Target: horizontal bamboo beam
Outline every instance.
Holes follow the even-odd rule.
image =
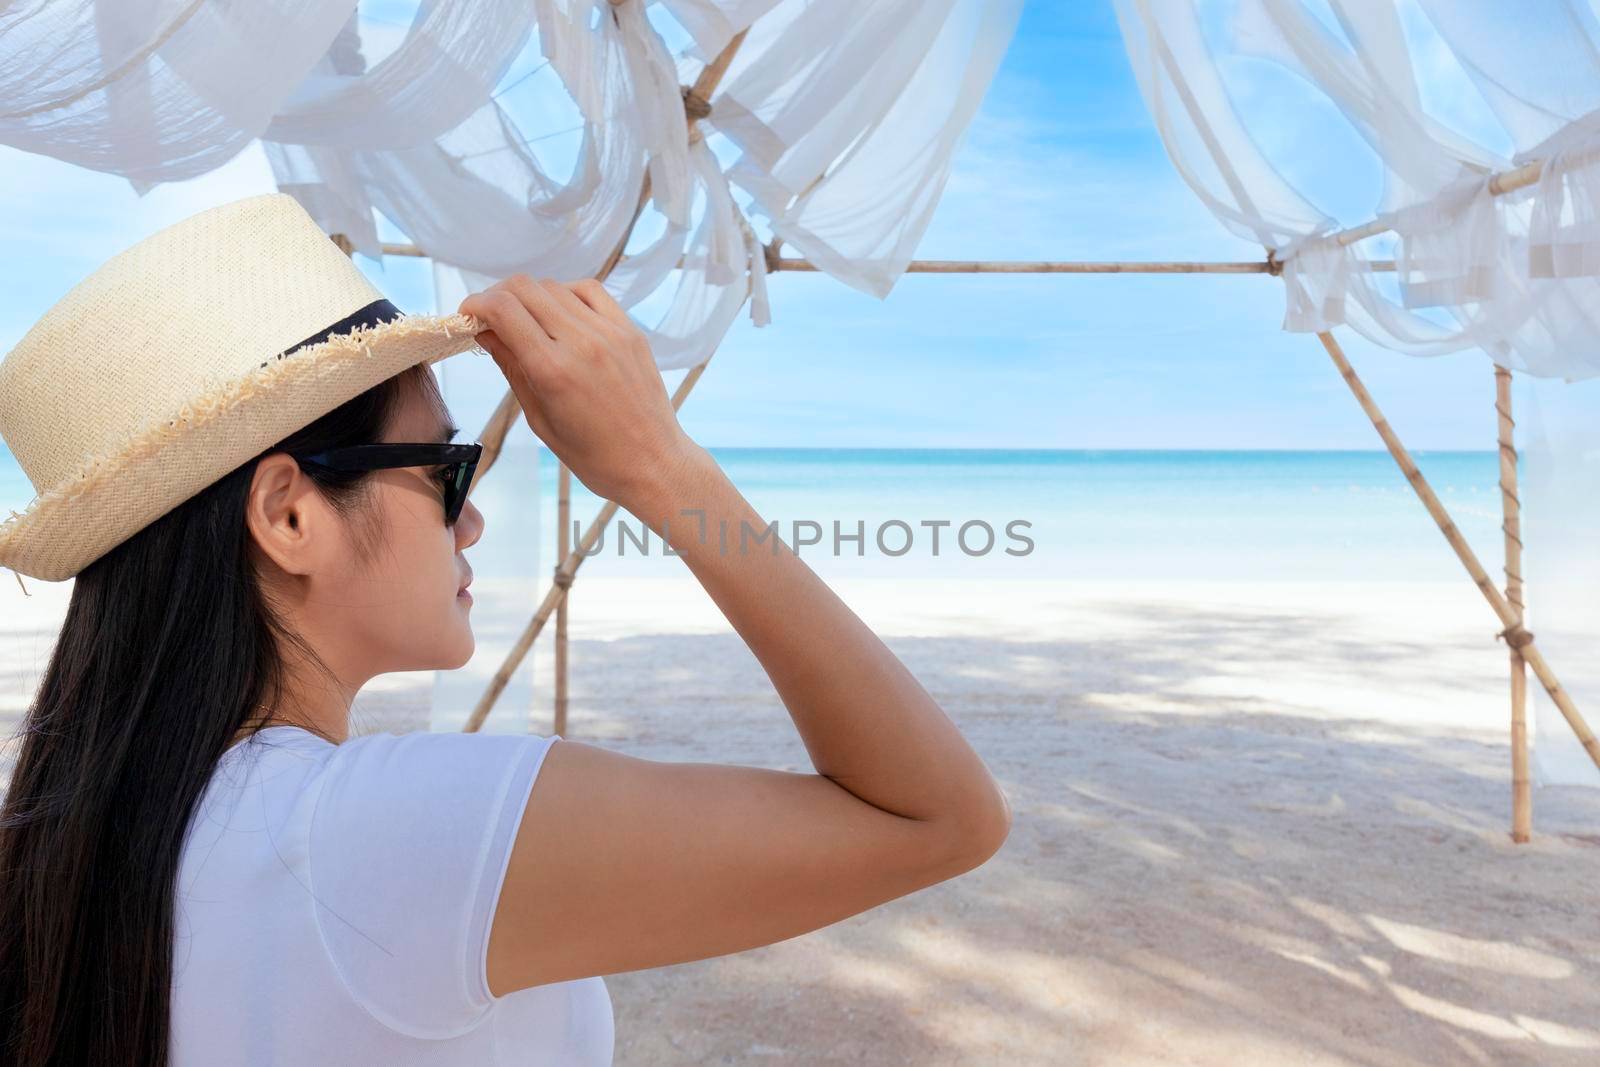
[[[907,273],[1119,274],[1281,274],[1281,264],[1271,260],[1255,261],[1014,261],[992,260],[913,260],[905,267]],[[768,261],[768,273],[784,271],[820,271],[819,267],[803,258],[777,258]],[[1394,260],[1375,260],[1369,265],[1373,271],[1393,271]]]
[[[1488,185],[1491,196],[1499,196],[1534,184],[1541,177],[1544,164],[1542,160],[1532,162],[1507,171],[1496,173],[1490,177]],[[1339,245],[1347,246],[1364,239],[1391,231],[1393,226],[1382,219],[1373,219],[1367,223],[1341,231],[1334,236]]]
[[[936,273],[1123,274],[1276,274],[1276,265],[1266,261],[1220,262],[1126,262],[963,260],[913,260],[906,267],[906,273]],[[768,271],[820,271],[819,267],[804,258],[779,258],[768,264]]]
[[[913,260],[906,269],[911,273],[1160,273],[1274,274],[1274,265],[1266,261],[1218,262],[1089,262],[970,260]],[[780,258],[768,263],[768,271],[819,271],[816,265],[803,258]],[[425,257],[425,253],[415,245],[386,243],[381,246],[385,255]]]
[[[993,260],[912,260],[906,268],[906,273],[960,273],[1071,274],[1278,274],[1282,265],[1269,261],[1018,261]],[[822,269],[804,258],[778,258],[768,262],[768,273],[785,271],[816,272]],[[425,257],[425,253],[414,245],[385,243],[381,246],[385,255]],[[1376,272],[1394,271],[1394,260],[1374,260],[1369,268]]]
[[[1057,262],[916,260],[907,267],[907,272],[948,273],[1212,273],[1223,274],[1278,273],[1272,262]],[[1492,175],[1488,182],[1490,195],[1498,196],[1533,185],[1542,175],[1544,161],[1538,160]],[[1391,231],[1392,225],[1380,217],[1338,232],[1333,237],[1339,245],[1345,246]],[[413,245],[384,242],[383,254],[421,257],[426,254]],[[804,259],[778,260],[769,270],[815,271],[819,269]],[[1393,271],[1393,261],[1372,261],[1371,270]]]

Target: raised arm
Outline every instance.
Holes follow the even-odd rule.
[[[764,521],[705,451],[681,431],[642,334],[597,282],[561,283],[516,276],[465,300],[460,308],[489,324],[479,338],[505,372],[534,430],[588,487],[622,505],[669,541],[764,667],[808,749],[815,775],[728,765],[650,761],[565,739],[550,749],[527,805],[499,899],[488,952],[488,984],[494,995],[548,982],[701,959],[785,940],[972,869],[997,851],[1010,829],[1010,806],[987,768],[936,702],[874,633],[785,545],[774,546]],[[770,539],[739,551],[741,527]]]

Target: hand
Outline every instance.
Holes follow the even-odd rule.
[[[686,455],[699,448],[680,427],[644,334],[595,278],[568,283],[516,274],[465,298],[457,309],[487,324],[475,339],[491,354],[518,399],[531,429],[593,493],[630,508],[683,465]]]

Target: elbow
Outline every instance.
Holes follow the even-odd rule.
[[[1012,826],[1012,809],[1003,791],[996,785],[992,788],[993,800],[982,805],[974,805],[962,820],[960,830],[952,835],[954,840],[949,857],[956,873],[964,873],[984,864],[1000,851],[1008,837]]]
[[[1012,809],[1003,791],[997,785],[994,790],[997,798],[996,810],[992,815],[985,830],[979,835],[978,844],[979,857],[977,865],[987,861],[1001,849],[1008,837],[1012,826]]]

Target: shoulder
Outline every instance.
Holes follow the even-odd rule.
[[[324,758],[325,789],[393,792],[441,803],[465,794],[481,798],[518,771],[536,770],[549,746],[560,739],[559,735],[505,734],[415,731],[401,734],[382,732],[356,736],[319,754]]]
[[[420,1037],[448,1035],[476,1020],[492,1001],[485,970],[488,935],[512,842],[544,755],[561,736],[414,732],[367,734],[343,742],[327,757],[310,822],[307,849],[316,918],[326,948],[352,995],[389,1026]]]

